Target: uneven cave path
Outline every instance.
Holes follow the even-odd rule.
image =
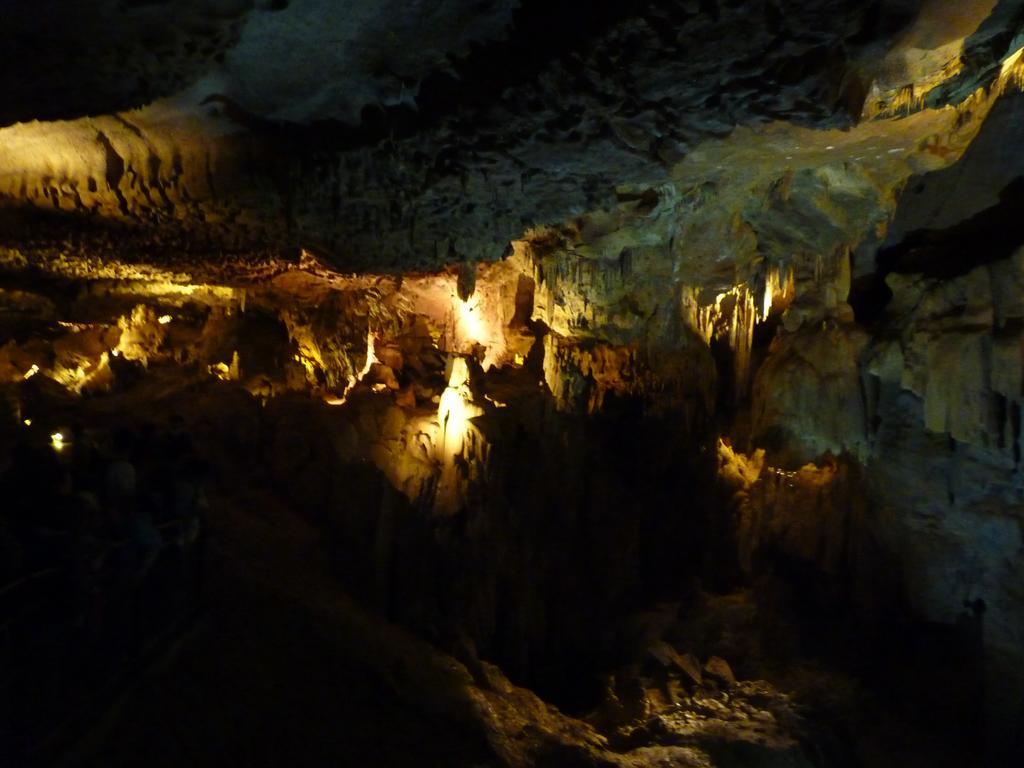
[[[314,529],[253,493],[253,498],[212,500],[203,612],[193,629],[184,635],[166,657],[147,672],[99,720],[93,734],[67,754],[60,765],[88,768],[131,767],[230,766],[489,766],[498,764],[464,698],[465,670],[397,629],[368,618],[346,600],[331,577]]]

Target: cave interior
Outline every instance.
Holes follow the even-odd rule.
[[[586,4],[564,0],[39,0],[0,7],[0,764],[15,766],[330,766],[794,768],[1010,768],[1024,761],[1024,0],[668,0]]]

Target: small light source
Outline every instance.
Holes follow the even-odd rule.
[[[112,349],[111,353],[113,357],[119,357],[121,352],[117,349]]]
[[[56,432],[51,435],[51,444],[54,449],[58,451],[62,450],[65,445],[64,438],[61,432]]]
[[[163,315],[158,318],[159,324],[164,325],[168,324],[172,321],[172,317],[169,315]]]
[[[23,423],[26,427],[31,426],[33,420],[29,419],[25,419],[24,418]]]
[[[24,375],[24,379],[27,380],[38,373],[40,369],[38,365],[33,364],[30,368]]]

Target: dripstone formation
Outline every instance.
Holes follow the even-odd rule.
[[[187,434],[206,469],[209,616],[125,709],[70,752],[85,765],[138,764],[145,721],[204,705],[165,759],[207,764],[212,741],[250,764],[698,766],[1011,766],[1024,754],[1024,484],[1021,419],[1024,392],[1024,4],[1019,0],[633,1],[598,7],[535,0],[433,3],[212,0],[78,3],[52,0],[0,12],[0,468],[9,479],[33,446],[56,445],[76,468],[88,433],[102,447],[124,435]],[[251,665],[287,687],[308,650],[314,695],[287,707],[254,684],[251,710],[212,707],[245,687]],[[444,734],[422,755],[400,738],[374,756],[391,731]],[[140,485],[168,465],[137,458]],[[256,726],[263,710],[284,735],[272,740]],[[221,680],[204,659],[237,656]]]

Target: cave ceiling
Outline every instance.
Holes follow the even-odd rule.
[[[432,3],[216,0],[79,2],[46,0],[4,8],[0,162],[0,258],[7,268],[32,267],[80,275],[116,265],[210,278],[295,260],[305,250],[331,271],[387,274],[434,271],[456,263],[494,261],[513,252],[510,242],[531,240],[599,259],[639,246],[663,249],[661,268],[675,280],[718,289],[744,279],[759,264],[785,262],[833,251],[878,248],[906,182],[949,167],[967,150],[1001,95],[1018,87],[1024,4],[1019,0],[947,2],[816,0],[626,2],[584,10],[572,3],[449,0]],[[929,211],[930,191],[919,203],[918,219]]]

